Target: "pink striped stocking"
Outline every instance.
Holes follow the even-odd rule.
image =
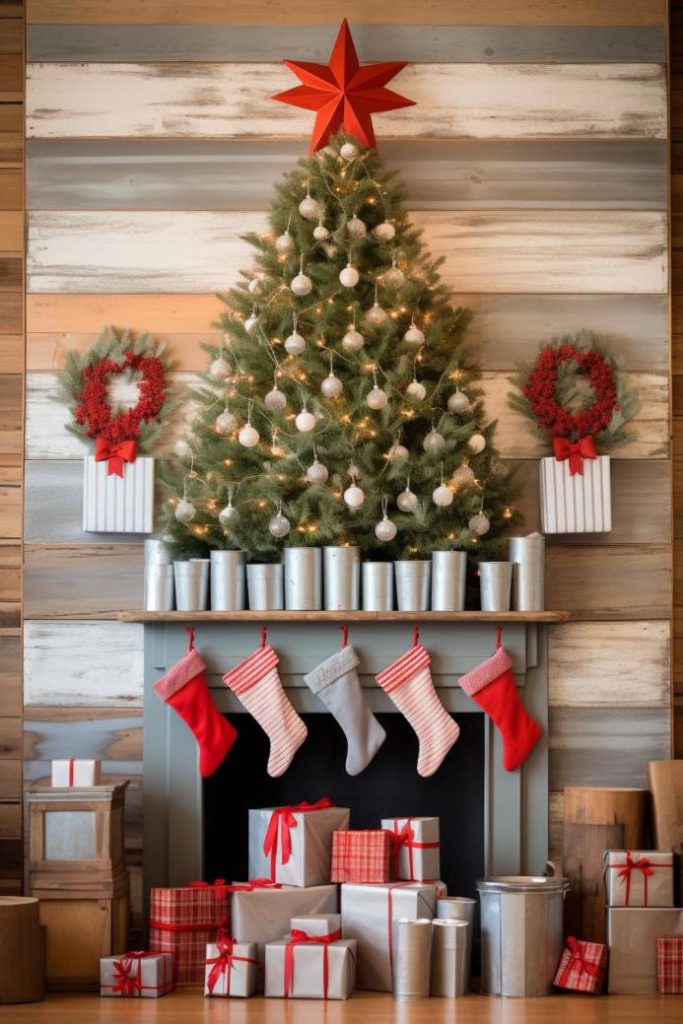
[[[265,642],[265,630],[262,630],[262,645],[238,665],[223,676],[223,680],[268,735],[270,742],[270,754],[267,767],[268,774],[272,777],[281,776],[288,768],[296,752],[307,737],[307,728],[292,706],[284,692],[277,668],[280,659],[275,651]]]
[[[430,669],[430,655],[418,639],[419,635],[416,627],[413,645],[398,659],[376,676],[377,681],[405,717],[417,735],[419,742],[417,769],[419,776],[427,777],[434,774],[459,736],[459,726],[445,710],[435,690]]]

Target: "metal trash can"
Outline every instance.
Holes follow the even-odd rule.
[[[517,997],[534,997],[549,995],[563,948],[563,903],[569,884],[566,878],[533,876],[500,876],[478,881],[481,911],[482,990],[490,994]]]

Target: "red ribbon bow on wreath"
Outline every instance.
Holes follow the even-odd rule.
[[[306,944],[323,945],[323,998],[328,999],[329,973],[329,945],[339,940],[341,936],[340,930],[324,935],[310,935],[301,929],[292,929],[290,937],[285,948],[284,983],[284,998],[289,997],[293,993],[294,970],[294,950],[297,945]]]
[[[136,440],[126,440],[115,443],[109,441],[101,435],[96,438],[95,449],[95,460],[99,462],[106,460],[108,464],[107,475],[116,475],[123,478],[123,462],[131,463],[135,461],[137,448]]]
[[[280,836],[281,864],[286,865],[291,857],[292,850],[291,829],[297,826],[295,812],[305,812],[330,808],[334,805],[330,797],[323,797],[312,804],[304,800],[300,804],[278,807],[273,810],[265,835],[263,845],[264,854],[270,857],[270,877],[274,882],[276,875],[278,836]]]
[[[553,449],[555,458],[559,461],[569,460],[569,468],[571,477],[577,474],[583,475],[583,459],[597,459],[597,453],[593,437],[588,435],[573,443],[564,438],[553,438]]]

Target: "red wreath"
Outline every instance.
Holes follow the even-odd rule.
[[[613,369],[602,355],[594,349],[583,351],[571,344],[544,347],[530,374],[523,391],[540,426],[553,438],[563,438],[574,442],[586,437],[596,435],[607,428],[618,405],[617,400],[617,385]],[[567,361],[575,362],[580,373],[586,377],[595,395],[594,403],[585,408],[572,412],[561,405],[557,398],[557,380],[560,367]]]

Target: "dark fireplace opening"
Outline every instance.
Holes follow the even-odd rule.
[[[238,738],[225,763],[203,786],[204,836],[204,879],[246,880],[248,876],[247,847],[248,809],[298,803],[329,795],[337,805],[351,808],[351,829],[378,828],[383,817],[432,816],[440,817],[441,875],[451,895],[476,896],[475,882],[485,871],[485,760],[484,715],[473,713],[457,714],[461,735],[436,774],[424,780],[416,772],[418,744],[413,730],[402,715],[395,713],[377,714],[387,733],[387,739],[369,767],[359,776],[351,777],[345,773],[346,743],[343,733],[331,715],[320,713],[303,714],[309,733],[288,771],[279,780],[268,777],[266,769],[270,742],[254,719],[242,713],[228,716],[238,731]]]

